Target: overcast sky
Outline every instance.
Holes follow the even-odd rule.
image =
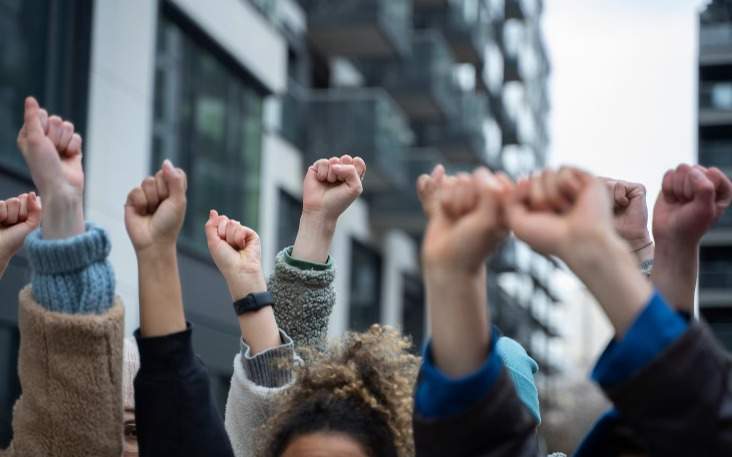
[[[682,162],[696,161],[696,103],[697,15],[703,0],[546,0],[544,28],[552,65],[550,131],[551,138],[550,163],[579,165],[597,174],[617,177],[644,183],[649,189],[649,206],[654,202],[664,171]]]

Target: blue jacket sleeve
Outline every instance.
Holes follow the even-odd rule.
[[[418,414],[425,418],[442,418],[461,413],[480,400],[496,382],[500,374],[501,368],[501,359],[494,351],[498,337],[497,332],[493,332],[488,356],[485,362],[478,371],[462,378],[453,379],[444,374],[435,366],[430,342],[426,346],[415,395],[415,407]]]
[[[621,340],[612,340],[599,359],[592,373],[592,378],[603,387],[613,386],[628,379],[651,362],[682,335],[688,328],[687,322],[670,308],[664,299],[659,293],[655,292],[648,303]]]

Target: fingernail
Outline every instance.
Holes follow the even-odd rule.
[[[169,159],[165,159],[163,162],[163,167],[171,168],[173,167],[172,163]]]

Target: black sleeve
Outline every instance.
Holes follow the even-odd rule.
[[[606,391],[627,424],[645,445],[651,456],[687,456],[691,455],[718,456],[732,455],[732,363],[727,353],[720,347],[707,327],[700,323],[694,323],[683,335],[648,366],[627,381]]]
[[[535,421],[518,397],[506,371],[503,367],[498,380],[487,395],[465,412],[451,417],[436,419],[427,419],[414,415],[414,437],[417,457],[536,457],[538,453],[538,442]]]
[[[222,420],[218,413],[211,397],[208,374],[203,362],[194,355],[191,338],[192,332],[190,326],[186,331],[161,337],[142,338],[138,331],[135,335],[140,350],[141,367],[135,381],[136,422],[141,457],[183,456],[190,457],[233,457],[233,452]]]

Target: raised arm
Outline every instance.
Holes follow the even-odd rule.
[[[477,456],[536,456],[535,421],[521,403],[495,349],[498,335],[491,330],[486,293],[486,260],[507,233],[502,212],[503,195],[511,191],[512,185],[504,175],[494,175],[485,169],[478,169],[472,175],[462,174],[455,177],[440,176],[431,197],[426,198],[425,191],[431,184],[422,179],[418,185],[429,220],[422,244],[422,261],[432,338],[426,351],[415,395],[414,435],[417,455],[434,456],[450,455],[470,457]]]
[[[207,371],[193,351],[190,327],[186,324],[177,264],[176,241],[184,219],[186,207],[186,174],[166,160],[159,172],[145,180],[130,192],[125,208],[125,221],[128,233],[136,252],[138,263],[141,326],[137,334],[141,366],[135,381],[136,422],[141,456],[181,455],[192,456],[233,456],[224,427],[210,394],[210,384]]]
[[[25,102],[24,124],[18,136],[18,145],[29,168],[35,185],[43,198],[43,209],[32,193],[0,204],[4,228],[0,229],[0,245],[5,263],[25,237],[26,251],[32,272],[31,287],[21,291],[19,317],[21,340],[19,360],[19,375],[23,394],[14,407],[13,422],[14,437],[9,449],[1,454],[11,456],[42,455],[76,456],[83,455],[120,455],[122,451],[122,402],[121,387],[123,308],[114,298],[114,276],[107,258],[111,247],[105,232],[94,225],[84,223],[83,200],[84,175],[81,165],[81,139],[71,123],[56,116],[49,117],[34,98],[30,97]],[[28,234],[42,220],[42,229]]]
[[[665,296],[674,308],[689,315],[693,315],[695,293],[699,267],[699,250],[702,237],[722,215],[732,200],[732,183],[719,169],[681,164],[674,170],[669,170],[664,176],[661,191],[654,207],[653,232],[657,243],[655,260],[651,278],[654,284]]]
[[[303,184],[303,208],[298,233],[293,247],[284,249],[277,257],[274,273],[269,282],[269,289],[275,300],[275,315],[280,328],[292,338],[296,347],[307,346],[325,349],[329,317],[335,304],[335,293],[333,289],[334,269],[329,254],[338,218],[363,192],[362,182],[367,166],[361,158],[345,155],[339,158],[321,159],[308,168]]]

